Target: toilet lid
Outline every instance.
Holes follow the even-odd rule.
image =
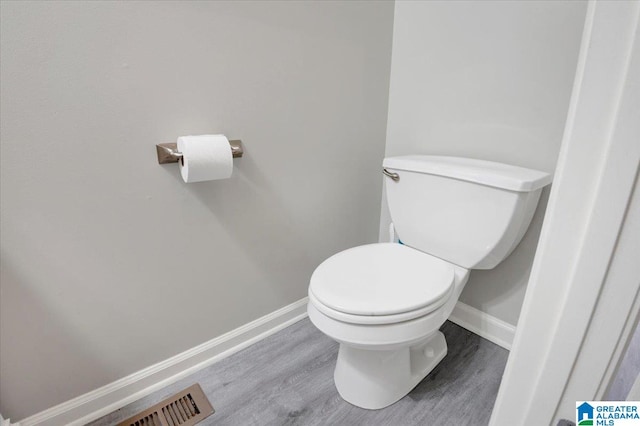
[[[445,303],[454,281],[454,268],[452,264],[401,244],[383,243],[355,247],[338,253],[324,261],[313,273],[310,283],[310,291],[319,302],[328,307],[340,312],[356,315],[376,316],[398,314],[417,310],[433,304],[435,309]]]

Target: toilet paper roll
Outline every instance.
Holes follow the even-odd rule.
[[[223,135],[199,135],[195,136],[183,136],[178,138],[177,143],[177,150],[182,153],[183,157],[179,164],[180,171],[184,182],[188,183],[229,178],[232,174],[233,166],[232,152],[228,139]]]

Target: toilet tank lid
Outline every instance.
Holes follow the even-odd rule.
[[[521,192],[533,191],[548,185],[552,180],[552,175],[545,172],[490,161],[459,157],[420,155],[409,155],[384,158],[383,167],[396,170],[402,170],[442,176],[509,190]]]

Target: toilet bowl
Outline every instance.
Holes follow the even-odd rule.
[[[308,312],[310,320],[319,330],[340,343],[334,378],[337,389],[343,399],[362,408],[379,409],[394,403],[405,395],[423,379],[446,355],[447,348],[444,336],[438,330],[451,313],[468,277],[468,270],[400,244],[382,243],[356,247],[339,253],[329,258],[316,269],[310,281]]]
[[[354,247],[331,256],[317,267],[310,280],[308,310],[309,318],[317,328],[340,344],[334,375],[335,385],[342,398],[356,406],[368,409],[381,409],[401,399],[435,368],[447,353],[446,341],[439,329],[451,313],[467,281],[470,269],[491,269],[507,257],[519,243],[530,223],[543,187],[551,182],[551,176],[544,172],[487,161],[453,157],[411,155],[386,158],[383,163],[388,206],[394,226],[404,244],[382,243]]]

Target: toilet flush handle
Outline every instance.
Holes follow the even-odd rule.
[[[398,173],[391,172],[389,171],[385,168],[382,169],[384,175],[391,178],[393,180],[397,182],[398,180],[399,182],[400,177]]]

